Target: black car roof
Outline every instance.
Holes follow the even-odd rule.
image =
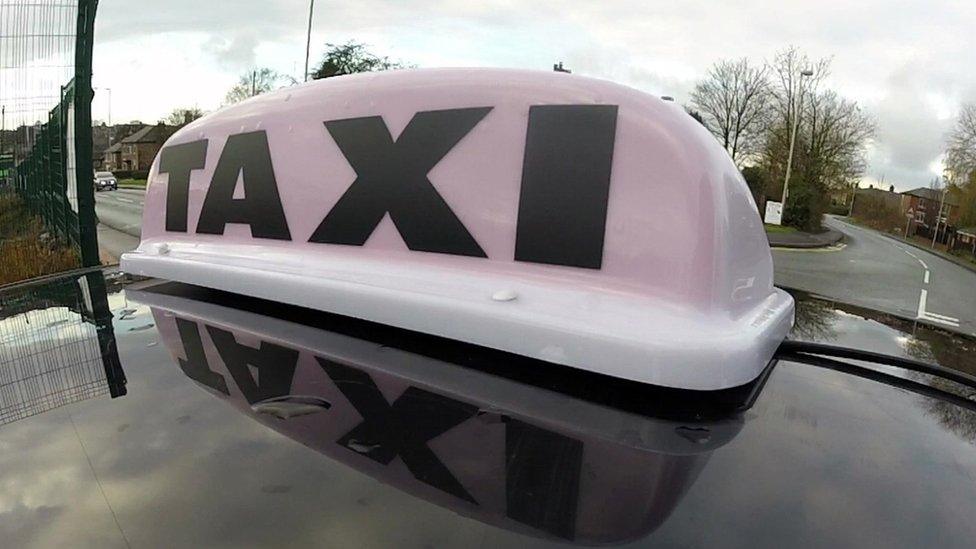
[[[668,417],[646,401],[670,397],[590,381],[525,360],[503,366],[505,355],[399,331],[374,331],[349,319],[312,317],[270,304],[187,287],[143,285],[137,293],[116,276],[93,272],[0,291],[0,435],[4,508],[0,524],[6,545],[133,546],[536,546],[552,544],[694,546],[971,546],[976,526],[968,517],[976,500],[976,413],[946,402],[867,379],[791,360],[778,361],[748,410],[714,417]],[[973,340],[875,313],[797,294],[797,326],[792,337],[921,359],[976,374]],[[882,366],[877,370],[972,398],[972,391],[943,380]],[[517,375],[510,370],[536,369],[544,373]]]

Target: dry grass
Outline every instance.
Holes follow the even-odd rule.
[[[13,192],[0,192],[0,285],[81,267],[80,259],[77,253],[72,247],[47,236],[40,218],[30,215],[21,200]]]

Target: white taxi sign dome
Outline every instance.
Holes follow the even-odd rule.
[[[677,105],[612,83],[566,74],[508,70],[443,69],[398,71],[333,78],[266,94],[211,114],[181,129],[165,144],[151,170],[139,249],[122,257],[122,270],[309,307],[469,342],[608,375],[665,386],[709,390],[739,386],[757,378],[792,325],[793,299],[772,285],[772,260],[761,221],[741,175],[712,137]]]

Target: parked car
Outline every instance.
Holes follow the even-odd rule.
[[[101,172],[95,172],[94,177],[94,186],[96,191],[109,190],[117,190],[118,186],[117,180],[112,172],[103,171]]]

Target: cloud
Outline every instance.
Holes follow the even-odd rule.
[[[502,66],[548,70],[554,62],[563,61],[577,73],[614,80],[656,95],[667,94],[684,103],[694,82],[718,59],[747,57],[760,62],[793,43],[813,57],[833,57],[832,73],[825,84],[863,105],[880,126],[868,172],[906,186],[926,183],[931,173],[927,166],[938,157],[949,120],[964,100],[976,100],[976,75],[968,63],[974,48],[972,29],[976,27],[976,3],[933,3],[916,0],[870,0],[853,4],[847,1],[718,3],[706,0],[667,4],[628,0],[593,3],[547,0],[527,4],[511,0],[472,3],[462,0],[432,2],[376,0],[343,2],[317,1],[312,40],[312,63],[322,55],[325,43],[354,39],[370,43],[378,53],[423,66]],[[234,81],[240,72],[255,64],[298,76],[304,61],[308,0],[209,2],[178,0],[163,3],[147,0],[103,0],[99,7],[96,39],[103,49],[126,49],[153,36],[172,36],[162,55],[188,57],[194,73],[214,72],[192,89],[209,108],[226,90],[206,87]],[[169,95],[163,90],[150,101],[134,101],[132,106],[164,113],[177,105],[161,105]],[[102,71],[105,78],[124,78],[125,66]],[[152,57],[160,53],[141,49],[141,55]],[[188,35],[204,37],[199,40],[183,40]]]

